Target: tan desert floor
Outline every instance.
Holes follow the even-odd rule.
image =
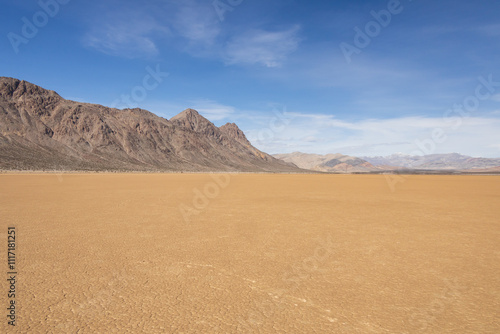
[[[193,174],[77,174],[13,175],[0,175],[1,265],[6,276],[7,226],[17,226],[18,281],[17,285],[18,327],[7,327],[7,281],[2,279],[0,292],[3,312],[0,332],[35,333],[402,333],[500,333],[500,176],[407,176],[391,188],[384,175],[285,175],[245,174],[221,175]]]

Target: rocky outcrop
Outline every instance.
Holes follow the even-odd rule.
[[[219,128],[192,109],[187,109],[170,120],[160,117],[141,109],[128,109],[120,110],[103,106],[66,100],[53,91],[47,90],[25,81],[2,77],[0,81],[0,169],[63,170],[197,171],[243,171],[296,172],[300,170],[294,166],[274,158],[254,148],[235,124],[228,124]]]

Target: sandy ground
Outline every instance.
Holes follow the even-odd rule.
[[[108,174],[0,175],[0,214],[1,268],[6,278],[7,226],[16,226],[17,281],[16,285],[17,327],[7,326],[8,281],[2,279],[0,294],[3,312],[0,328],[1,333],[353,333],[500,333],[500,176],[412,176],[389,180],[383,175],[300,175]]]

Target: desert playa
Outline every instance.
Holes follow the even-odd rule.
[[[258,333],[500,333],[500,176],[408,176],[356,175],[194,174],[2,174],[0,181],[2,255],[6,249],[8,226],[16,227],[17,284],[16,288],[17,326],[8,328],[6,318],[8,280],[2,279],[2,333]],[[2,269],[7,273],[7,263],[3,254]]]

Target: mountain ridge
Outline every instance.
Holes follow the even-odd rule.
[[[491,158],[473,157],[456,153],[438,154],[434,154],[419,156],[415,156],[396,153],[391,155],[385,156],[359,157],[377,166],[392,166],[400,168],[415,169],[440,170],[463,170],[486,169],[500,166],[500,158]]]
[[[472,157],[456,153],[424,155],[425,156],[414,156],[397,153],[383,157],[384,156],[364,157],[365,156],[357,157],[340,154],[340,153],[323,155],[299,152],[282,154],[274,154],[273,156],[286,162],[292,163],[301,168],[321,172],[332,172],[357,173],[361,172],[370,173],[379,173],[384,172],[397,173],[403,171],[408,171],[465,172],[496,172],[500,171],[500,158],[492,158]]]
[[[0,77],[0,169],[63,170],[196,171],[221,171],[302,172],[297,167],[280,161],[253,147],[246,139],[243,132],[233,123],[219,128],[190,107],[168,120],[143,109],[138,108],[121,110],[100,105],[66,100],[54,91],[48,90],[26,81],[13,78]]]
[[[273,157],[280,159],[286,162],[292,163],[301,168],[321,172],[369,172],[380,171],[381,169],[374,166],[368,162],[359,158],[341,154],[340,153],[323,155],[299,152],[295,152],[287,154],[274,154]]]

